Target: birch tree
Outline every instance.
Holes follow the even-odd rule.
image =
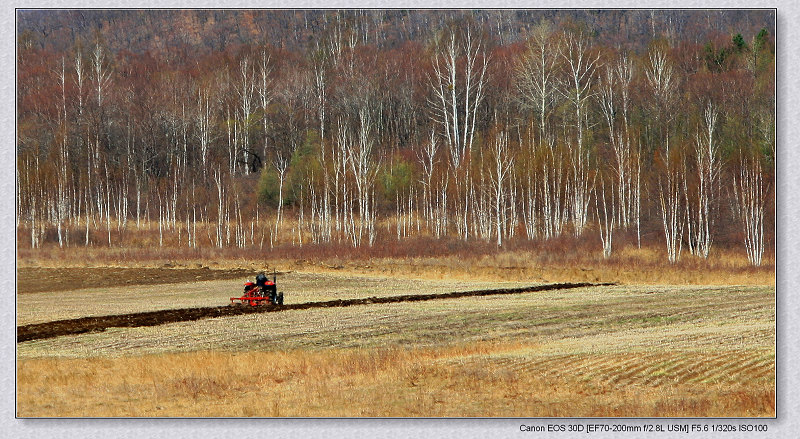
[[[503,227],[505,223],[506,193],[505,185],[512,169],[513,161],[509,151],[508,138],[508,133],[502,130],[496,134],[491,151],[494,162],[490,174],[492,186],[493,203],[496,244],[498,247],[502,246],[503,232]]]
[[[258,100],[262,114],[262,126],[264,139],[263,154],[265,158],[268,156],[268,144],[267,139],[269,138],[268,125],[269,121],[267,116],[270,104],[272,103],[274,94],[273,87],[273,83],[271,76],[273,69],[270,55],[265,49],[261,54],[259,61],[258,72],[258,84],[257,86]]]
[[[372,133],[373,121],[370,109],[363,107],[358,110],[358,131],[357,138],[350,142],[347,151],[348,159],[356,188],[359,213],[359,221],[357,231],[354,235],[353,244],[356,246],[360,245],[364,234],[368,235],[368,243],[371,247],[374,242],[374,183],[377,172],[378,163],[374,158],[374,138]]]
[[[216,124],[214,118],[216,110],[216,102],[211,95],[210,87],[200,85],[197,90],[197,97],[195,110],[194,114],[195,130],[200,151],[200,161],[202,168],[202,174],[205,176],[207,172],[209,151],[213,138],[213,128]]]
[[[674,105],[677,99],[677,91],[678,81],[674,74],[674,70],[664,50],[660,49],[653,49],[648,56],[648,63],[645,69],[645,77],[650,90],[653,94],[654,99],[647,101],[651,103],[650,108],[651,114],[657,124],[658,138],[664,140],[668,135],[669,124],[674,117],[673,110]]]
[[[522,107],[533,112],[538,122],[539,145],[547,142],[544,138],[548,136],[547,121],[559,96],[557,89],[559,85],[559,79],[557,75],[559,47],[559,41],[552,38],[549,24],[542,21],[533,31],[525,52],[517,64],[515,73],[516,79],[516,86]]]
[[[83,57],[82,51],[78,48],[75,53],[74,64],[75,73],[74,80],[77,87],[78,108],[78,112],[79,116],[83,116],[83,102],[85,75]]]
[[[336,124],[335,138],[333,143],[332,154],[334,173],[334,190],[335,229],[339,235],[339,239],[341,239],[341,233],[345,228],[347,223],[348,201],[347,173],[350,166],[349,163],[350,156],[347,152],[351,139],[347,124],[339,117]]]
[[[707,259],[713,240],[712,236],[714,219],[713,212],[717,198],[718,190],[718,181],[721,170],[721,160],[719,156],[719,142],[715,139],[715,135],[718,113],[715,107],[709,101],[703,111],[703,125],[699,128],[695,138],[693,153],[695,162],[696,178],[696,198],[692,204],[688,198],[688,190],[686,195],[687,213],[687,224],[690,252]]]
[[[531,111],[538,123],[538,131],[529,140],[531,148],[529,154],[531,162],[525,180],[527,184],[527,192],[525,204],[526,230],[530,239],[536,234],[536,216],[541,214],[543,236],[547,239],[559,235],[563,222],[561,195],[565,189],[560,157],[562,152],[555,150],[555,138],[549,126],[549,117],[564,95],[558,90],[564,86],[558,74],[561,68],[561,40],[553,37],[549,24],[543,21],[533,31],[526,50],[517,64],[515,74],[521,109]],[[537,210],[537,198],[542,200]],[[531,175],[536,170],[538,177]]]
[[[90,179],[93,175],[96,186],[94,192],[96,196],[94,198],[96,210],[101,219],[104,212],[102,189],[104,184],[100,173],[101,155],[101,141],[100,143],[101,131],[105,136],[105,119],[103,115],[104,110],[103,106],[105,93],[111,82],[111,70],[108,64],[103,47],[98,42],[92,51],[91,62],[91,78],[95,94],[97,106],[97,123],[94,134],[94,140],[92,143],[88,138],[89,134],[87,125],[87,150],[90,150],[87,162],[87,170]],[[93,151],[91,145],[93,142],[94,146]],[[87,232],[87,245],[88,243],[88,230]],[[105,181],[106,187],[109,182]],[[108,216],[109,212],[104,213]]]
[[[253,153],[250,148],[250,140],[249,133],[256,81],[254,68],[249,58],[246,55],[239,63],[239,76],[236,91],[239,101],[237,110],[241,121],[238,125],[238,137],[242,145],[238,148],[241,152],[245,175],[249,174],[250,169],[249,164],[249,155]],[[235,146],[238,143],[234,142]]]
[[[451,167],[456,170],[460,168],[467,151],[471,148],[474,138],[477,110],[485,94],[484,88],[487,81],[486,75],[489,57],[484,53],[484,45],[470,27],[466,27],[461,35],[452,29],[445,38],[444,47],[437,46],[433,61],[434,74],[429,81],[434,97],[429,100],[434,120],[441,127],[450,153]],[[463,66],[459,66],[458,59],[464,57]]]
[[[325,136],[326,109],[327,103],[326,91],[328,78],[324,55],[320,50],[313,61],[313,82],[312,87],[316,103],[317,117],[319,124],[320,148],[323,177],[322,206],[320,210],[322,225],[322,234],[323,238],[326,242],[331,240],[332,226],[330,200],[330,177],[329,168],[327,164]]]
[[[576,132],[574,145],[571,141],[567,142],[571,161],[570,202],[573,226],[576,236],[582,233],[587,221],[588,206],[591,193],[588,168],[589,150],[584,144],[584,132],[587,122],[587,106],[589,101],[595,94],[593,87],[595,80],[595,72],[599,66],[600,55],[591,50],[588,38],[582,33],[566,32],[559,50],[565,64],[565,71],[568,85],[561,91],[574,108]]]
[[[764,182],[762,167],[760,158],[754,154],[741,154],[739,161],[738,171],[733,176],[733,191],[736,213],[741,224],[744,237],[744,243],[749,262],[754,266],[761,266],[764,249],[764,205],[766,200],[767,186]]]
[[[601,192],[595,195],[595,212],[598,219],[598,225],[603,251],[603,257],[607,259],[611,256],[612,250],[612,245],[613,233],[617,219],[614,211],[616,206],[613,199],[613,191],[611,194],[612,199],[610,203],[606,201],[605,181],[601,179]],[[598,205],[598,199],[602,200],[602,217]],[[611,204],[610,212],[607,204]]]
[[[485,88],[487,81],[487,70],[489,59],[485,52],[484,44],[469,25],[459,31],[452,27],[445,35],[443,44],[438,41],[433,60],[433,75],[428,79],[433,96],[428,100],[433,121],[438,126],[448,148],[450,171],[455,181],[456,193],[456,214],[459,219],[456,224],[463,239],[468,237],[467,221],[467,192],[464,187],[465,178],[459,178],[465,158],[473,143],[478,110],[485,96]]]
[[[658,178],[660,210],[668,258],[669,263],[675,263],[679,261],[682,248],[685,223],[683,213],[685,209],[681,195],[685,193],[686,175],[686,167],[682,151],[678,150],[671,151],[668,140],[661,154],[664,169]]]
[[[93,79],[96,95],[98,108],[101,108],[103,104],[104,94],[105,91],[110,82],[111,76],[111,70],[107,65],[104,48],[98,43],[95,47],[92,53],[92,81]]]
[[[417,156],[422,168],[423,203],[423,213],[428,229],[432,226],[434,214],[433,199],[433,189],[432,185],[433,181],[434,168],[436,164],[436,158],[439,147],[438,138],[432,129],[428,141],[423,143],[416,151]]]
[[[677,79],[673,76],[674,71],[665,51],[657,48],[649,53],[645,73],[646,82],[654,97],[649,109],[652,117],[656,121],[657,144],[663,165],[658,178],[659,196],[659,203],[668,259],[669,263],[675,263],[680,259],[685,223],[683,217],[685,210],[683,201],[686,191],[686,165],[683,151],[677,148],[670,149],[670,124],[673,117],[673,110],[677,92]]]
[[[599,96],[601,110],[608,129],[609,139],[614,155],[614,172],[616,176],[616,201],[618,206],[615,210],[618,220],[618,224],[627,229],[631,224],[635,224],[637,232],[637,242],[640,242],[640,180],[641,166],[639,149],[633,146],[634,141],[630,132],[629,112],[630,104],[630,87],[633,77],[633,65],[626,53],[618,56],[615,64],[607,66],[600,81]]]
[[[68,142],[68,122],[66,98],[66,85],[67,81],[66,68],[66,62],[64,57],[61,58],[60,69],[56,70],[56,74],[61,91],[61,108],[59,113],[58,134],[58,152],[57,174],[56,179],[57,183],[55,205],[55,220],[57,228],[57,236],[59,247],[63,247],[65,243],[65,238],[62,232],[65,220],[69,213],[69,202],[68,193],[70,160],[67,142]]]

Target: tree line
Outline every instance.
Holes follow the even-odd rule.
[[[666,33],[637,49],[604,42],[587,22],[541,20],[514,39],[502,39],[487,24],[467,15],[452,17],[422,38],[382,45],[386,34],[371,15],[331,13],[301,49],[260,42],[195,53],[111,50],[100,32],[89,40],[77,36],[64,50],[29,43],[29,36],[21,33],[17,61],[17,227],[30,246],[134,245],[144,232],[157,233],[158,245],[259,247],[339,242],[355,246],[374,246],[378,239],[403,239],[416,236],[489,241],[501,247],[510,240],[546,240],[565,235],[601,241],[605,257],[612,255],[614,238],[625,232],[641,247],[643,235],[656,233],[670,263],[679,261],[683,250],[706,259],[715,241],[734,230],[752,265],[760,265],[765,248],[765,227],[772,227],[775,126],[774,42],[766,28],[751,35],[714,33],[704,42]]]

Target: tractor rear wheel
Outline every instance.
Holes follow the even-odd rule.
[[[284,297],[282,292],[277,294],[277,304],[279,305],[283,305],[283,301]]]

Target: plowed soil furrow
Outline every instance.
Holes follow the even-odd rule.
[[[614,285],[609,283],[560,283],[519,288],[481,290],[434,294],[424,294],[325,301],[277,306],[253,307],[240,307],[228,306],[176,309],[108,316],[88,317],[19,326],[17,330],[17,342],[22,342],[53,337],[103,331],[112,327],[131,327],[152,326],[169,323],[197,320],[207,318],[240,315],[244,314],[308,309],[313,308],[343,307],[357,305],[410,302],[467,297],[472,297],[533,292],[595,286]]]

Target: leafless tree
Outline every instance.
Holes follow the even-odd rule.
[[[501,131],[496,134],[494,141],[491,146],[491,151],[494,161],[490,174],[490,178],[492,186],[493,203],[495,232],[496,243],[498,247],[502,246],[502,242],[504,231],[504,225],[507,221],[504,220],[507,200],[504,186],[509,176],[513,163],[508,144],[508,132]]]
[[[671,151],[670,144],[670,123],[674,117],[673,113],[674,105],[677,100],[677,79],[673,76],[674,71],[664,50],[658,48],[652,50],[648,56],[648,63],[645,69],[645,77],[648,85],[654,96],[650,109],[657,126],[658,140],[662,148],[660,152],[663,164],[662,175],[659,176],[659,198],[666,243],[668,259],[670,263],[675,263],[679,260],[682,246],[685,222],[682,218],[687,208],[683,205],[681,194],[686,194],[686,165],[683,151],[676,149]]]
[[[599,97],[601,108],[609,133],[609,140],[614,153],[615,163],[614,171],[616,175],[616,201],[619,207],[615,209],[618,219],[618,224],[627,229],[630,225],[635,223],[639,244],[640,242],[640,175],[641,169],[640,154],[638,148],[634,148],[629,126],[630,87],[633,77],[633,64],[626,54],[621,54],[613,66],[607,66],[601,79]]]
[[[60,139],[57,144],[58,146],[58,159],[56,180],[57,184],[54,211],[55,209],[55,221],[57,229],[57,236],[59,247],[63,247],[65,243],[65,238],[62,229],[69,214],[70,199],[68,194],[70,161],[69,160],[69,151],[67,143],[68,135],[68,122],[66,96],[66,86],[67,80],[65,59],[62,56],[60,68],[55,71],[61,90],[61,111],[59,112],[58,135]]]
[[[197,98],[194,116],[197,138],[199,145],[202,170],[204,176],[207,171],[209,150],[213,139],[213,128],[216,124],[214,120],[215,108],[216,101],[211,97],[210,87],[199,86],[197,92]]]
[[[109,84],[111,79],[111,71],[107,64],[105,53],[102,46],[98,43],[93,50],[91,59],[92,63],[93,80],[96,93],[98,108],[102,107],[103,102],[104,92]]]
[[[81,50],[77,50],[75,54],[74,64],[75,74],[74,80],[77,87],[78,109],[78,114],[83,116],[83,88],[85,80],[85,76],[83,58],[83,54]]]
[[[269,138],[268,125],[269,120],[267,116],[269,109],[269,105],[272,103],[274,94],[271,76],[273,68],[270,55],[265,49],[259,58],[258,73],[258,82],[257,86],[258,100],[262,114],[262,126],[264,139],[263,152],[263,157],[266,158],[268,154],[268,144],[267,139]]]
[[[256,82],[255,75],[255,70],[249,58],[246,56],[239,61],[239,73],[236,91],[239,101],[237,110],[240,122],[236,128],[238,129],[236,138],[242,143],[238,148],[241,152],[244,165],[244,173],[248,174],[250,170],[248,165],[251,152],[249,142],[249,130],[252,122],[251,119]],[[234,142],[236,146],[239,143]]]
[[[616,205],[613,200],[614,196],[612,191],[611,196],[612,198],[611,203],[606,202],[605,181],[601,179],[601,193],[595,195],[595,212],[598,219],[598,227],[603,248],[603,254],[604,258],[610,258],[612,251],[612,244],[613,232],[617,221],[615,213]],[[602,199],[602,217],[598,205],[598,198]],[[608,203],[612,205],[609,213]]]
[[[373,187],[378,167],[378,162],[375,158],[374,150],[375,142],[372,131],[373,127],[373,117],[369,108],[363,106],[358,112],[357,138],[350,142],[347,149],[348,159],[356,188],[359,213],[358,229],[353,231],[353,243],[356,247],[362,243],[363,234],[367,234],[369,246],[374,243],[374,191]]]
[[[433,110],[434,120],[442,127],[450,155],[452,169],[459,169],[467,151],[471,148],[474,137],[477,110],[485,94],[484,89],[487,80],[486,76],[488,57],[484,52],[484,44],[470,27],[466,27],[460,36],[454,30],[448,33],[444,47],[438,47],[433,60],[434,76],[429,80],[435,98],[428,100]],[[464,56],[463,70],[459,68],[458,58]]]
[[[433,95],[429,102],[433,119],[443,133],[449,154],[451,175],[455,182],[457,227],[462,238],[466,239],[468,235],[467,218],[468,199],[470,192],[464,185],[468,178],[459,177],[459,173],[468,173],[462,168],[465,158],[473,143],[478,109],[485,95],[486,75],[489,59],[485,52],[485,45],[470,25],[458,30],[452,27],[445,36],[443,45],[438,43],[433,60],[433,75],[428,79]]]
[[[317,56],[313,61],[312,72],[313,76],[312,85],[313,93],[316,103],[317,116],[319,124],[320,148],[323,176],[322,202],[320,208],[320,215],[322,223],[321,231],[322,237],[326,242],[331,240],[332,227],[330,199],[330,174],[326,155],[327,147],[325,143],[325,133],[326,111],[327,104],[326,91],[328,78],[325,60],[322,56]]]
[[[594,88],[596,71],[600,65],[600,54],[592,50],[588,38],[582,33],[565,32],[563,43],[560,46],[560,52],[565,64],[568,85],[562,90],[563,95],[574,107],[575,114],[576,134],[575,143],[567,141],[571,163],[570,200],[572,219],[575,234],[580,235],[586,225],[589,201],[591,194],[591,185],[588,167],[589,150],[584,145],[584,130],[587,123],[587,107],[589,100],[596,95]]]
[[[516,66],[516,86],[519,93],[519,99],[523,107],[533,111],[538,117],[540,144],[544,143],[543,138],[547,136],[547,120],[559,96],[557,89],[559,85],[559,79],[557,73],[559,58],[559,40],[552,38],[549,23],[543,22],[534,28],[526,50]]]
[[[658,49],[654,49],[649,53],[648,58],[649,62],[645,69],[645,76],[648,84],[654,95],[652,102],[651,109],[655,118],[660,121],[662,125],[671,121],[674,116],[672,112],[673,107],[677,99],[677,89],[678,83],[671,64],[664,50]],[[666,127],[659,127],[663,130],[659,132],[664,139]]]
[[[740,157],[738,175],[734,174],[733,190],[736,212],[742,224],[744,235],[744,242],[749,262],[756,267],[761,265],[764,248],[764,206],[766,199],[767,188],[763,180],[763,173],[760,158],[754,155],[744,154]]]
[[[664,149],[661,153],[664,171],[659,177],[659,198],[668,259],[670,263],[678,262],[681,253],[685,222],[683,218],[684,207],[682,201],[681,193],[685,193],[686,175],[686,166],[682,152],[677,150],[671,152],[668,138]]]
[[[423,186],[423,215],[425,219],[427,228],[430,228],[434,220],[433,194],[432,181],[437,153],[439,149],[439,143],[434,131],[431,131],[430,136],[427,142],[422,143],[420,147],[416,151],[417,156],[422,168],[423,174],[421,182]]]
[[[696,255],[707,258],[713,241],[713,210],[717,199],[718,189],[718,181],[721,170],[721,160],[719,156],[719,143],[714,137],[718,116],[716,108],[709,102],[705,107],[703,113],[703,125],[696,135],[693,149],[697,182],[695,202],[691,204],[686,190],[686,209],[689,250]]]

